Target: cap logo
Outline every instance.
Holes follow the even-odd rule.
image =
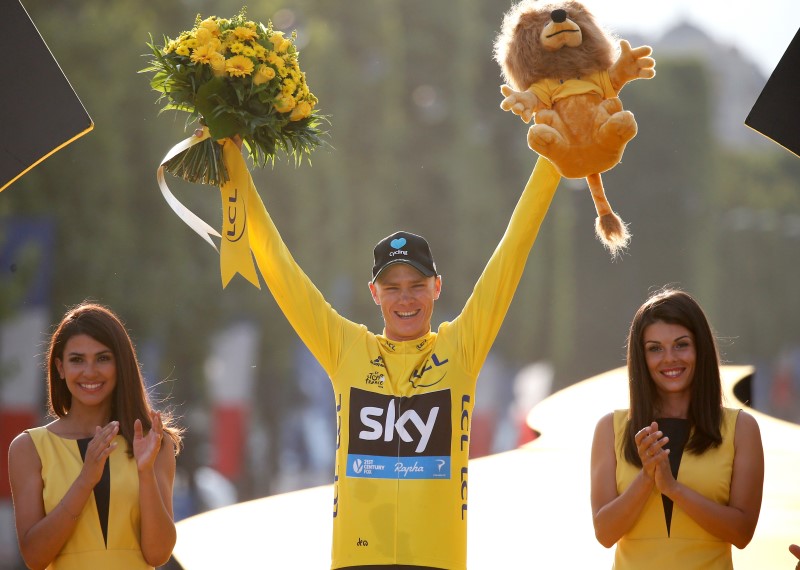
[[[401,237],[402,238],[398,238],[391,240],[390,245],[395,249],[399,249],[406,245],[407,241],[406,239]]]

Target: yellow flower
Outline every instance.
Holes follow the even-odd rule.
[[[195,48],[192,52],[191,57],[191,61],[202,64],[211,64],[213,54],[218,53],[207,45],[202,45]]]
[[[244,41],[257,39],[258,35],[254,25],[252,29],[247,27],[243,27],[239,26],[234,29],[233,32],[237,39],[241,41]]]
[[[253,78],[253,82],[256,86],[267,82],[271,80],[275,77],[275,72],[273,68],[267,65],[261,64],[258,68]]]
[[[277,31],[279,32],[274,32],[269,41],[273,44],[273,48],[275,52],[280,53],[285,52],[290,44],[290,41],[283,37],[283,32]]]
[[[213,37],[212,32],[206,28],[202,27],[198,27],[196,31],[195,38],[199,46],[205,45],[209,43]]]
[[[282,92],[288,95],[292,95],[297,87],[296,83],[288,78],[283,81]]]
[[[311,106],[307,101],[302,101],[298,103],[292,111],[290,117],[290,121],[297,121],[303,119],[307,117],[311,114]]]
[[[273,107],[279,112],[283,113],[291,111],[295,107],[296,103],[294,98],[281,93],[274,100]]]
[[[182,45],[178,45],[175,49],[175,53],[178,55],[183,56],[189,56],[190,54],[190,48],[185,44],[180,44]]]
[[[255,51],[252,47],[245,45],[242,50],[241,54],[247,57],[251,57],[251,58],[255,56]]]
[[[226,58],[221,54],[216,52],[210,55],[210,66],[215,77],[220,77],[225,76],[226,72]]]
[[[189,38],[184,41],[184,45],[185,45],[189,48],[193,48],[197,47],[198,43],[196,39],[194,38]]]
[[[255,52],[255,56],[261,61],[266,61],[267,54],[267,50],[263,46],[259,44],[254,44],[253,48]]]
[[[232,53],[237,54],[241,54],[244,50],[246,46],[242,42],[234,41],[229,47],[229,49]]]
[[[213,36],[218,36],[220,32],[218,22],[212,17],[210,17],[200,23],[200,27],[208,30]]]
[[[279,72],[285,68],[285,63],[282,57],[281,57],[274,52],[270,52],[267,57],[266,61],[271,64],[278,69]]]
[[[225,70],[230,76],[241,77],[249,76],[253,71],[254,65],[251,59],[241,55],[236,55],[226,60],[225,65]]]

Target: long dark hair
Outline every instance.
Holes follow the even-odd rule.
[[[67,311],[51,336],[47,356],[48,364],[47,377],[49,392],[49,412],[52,417],[65,417],[72,406],[72,395],[57,370],[56,360],[63,360],[63,353],[67,341],[74,336],[84,334],[109,348],[113,354],[116,367],[116,385],[112,395],[110,421],[119,420],[120,433],[128,443],[128,455],[133,456],[134,421],[139,418],[146,432],[151,428],[150,414],[153,409],[146,391],[135,349],[128,333],[120,318],[108,308],[96,303],[84,302]],[[161,412],[164,431],[172,440],[177,454],[181,446],[182,430],[175,425],[172,415],[168,412]]]
[[[648,370],[644,346],[644,331],[649,325],[658,322],[683,326],[691,332],[694,338],[696,353],[696,360],[688,416],[692,434],[684,450],[700,455],[709,448],[716,447],[721,444],[722,396],[717,345],[709,323],[701,307],[689,294],[675,288],[663,288],[651,296],[638,310],[631,324],[628,339],[627,356],[630,408],[626,428],[625,459],[634,465],[641,466],[634,438],[637,431],[650,424],[655,418],[659,396]]]

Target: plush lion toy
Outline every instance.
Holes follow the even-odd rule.
[[[598,237],[614,257],[626,247],[630,238],[626,225],[612,210],[605,196],[601,174],[619,163],[626,145],[637,133],[637,125],[632,113],[623,109],[618,93],[626,83],[639,78],[655,77],[655,61],[649,56],[653,51],[648,45],[632,49],[627,40],[620,41],[618,52],[610,36],[597,22],[589,10],[579,2],[572,0],[549,4],[534,0],[521,0],[504,17],[502,29],[495,42],[494,54],[509,85],[502,85],[502,108],[519,116],[527,123],[536,118],[527,135],[530,148],[551,161],[565,178],[586,178],[597,210],[596,231]]]

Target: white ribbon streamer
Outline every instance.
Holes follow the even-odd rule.
[[[221,235],[212,227],[182,204],[171,192],[166,183],[164,175],[164,164],[177,155],[186,150],[210,137],[208,131],[205,127],[201,136],[193,135],[177,144],[169,151],[163,159],[157,171],[157,177],[158,183],[165,200],[181,220],[182,220],[194,231],[214,248],[219,253],[219,249],[211,238],[211,236],[221,238]]]

